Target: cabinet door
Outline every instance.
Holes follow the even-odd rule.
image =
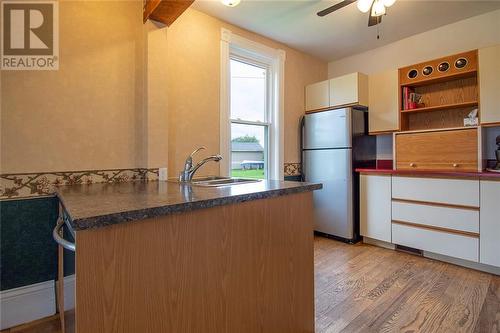
[[[500,111],[498,97],[498,93],[500,89],[500,44],[492,47],[481,49],[479,51],[479,71],[480,93],[480,114],[481,124],[487,124],[500,123]]]
[[[369,76],[369,133],[399,131],[399,112],[398,89],[398,70],[391,70],[372,75]]]
[[[391,175],[360,175],[360,231],[361,235],[367,237],[391,243]]]
[[[330,90],[330,106],[333,107],[349,105],[357,105],[368,106],[368,80],[366,75],[357,72],[331,79],[329,88]]]
[[[480,184],[480,206],[480,262],[486,264],[500,267],[500,224],[499,211],[500,185],[500,181],[481,181]]]
[[[306,86],[305,91],[305,112],[326,109],[329,107],[329,80],[316,83]]]
[[[414,133],[403,133],[395,135],[396,167],[399,170],[438,170],[469,171],[473,172],[478,170],[478,133],[476,128],[466,128],[468,129]]]

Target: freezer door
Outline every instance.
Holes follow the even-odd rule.
[[[314,220],[315,230],[325,233],[349,239],[354,239],[353,211],[352,164],[351,157],[352,153],[351,149],[331,149],[327,150],[307,150],[303,151],[305,181],[323,183],[323,189],[313,192],[314,204]]]
[[[303,148],[306,149],[344,148],[352,147],[351,142],[351,109],[349,108],[320,112],[306,115],[304,123],[304,136]]]

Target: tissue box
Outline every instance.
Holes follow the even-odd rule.
[[[478,123],[478,119],[477,117],[475,118],[464,118],[464,126],[478,126],[479,122]]]

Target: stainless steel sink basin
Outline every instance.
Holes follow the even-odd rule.
[[[190,184],[195,186],[210,187],[219,187],[236,185],[241,184],[253,183],[261,181],[260,179],[235,178],[216,176],[207,176],[205,177],[200,177],[194,178],[189,182],[185,182],[185,184]],[[179,183],[181,182],[177,179],[172,178],[168,181],[175,182]]]
[[[207,177],[203,178],[193,179],[192,184],[197,186],[210,187],[214,187],[229,186],[233,185],[251,183],[258,182],[261,180],[255,179],[234,178],[220,177]]]

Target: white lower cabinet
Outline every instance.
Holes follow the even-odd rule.
[[[360,175],[360,232],[362,236],[387,242],[391,242],[391,175]]]
[[[481,207],[480,228],[480,262],[486,264],[500,267],[500,195],[500,181],[481,181],[480,187],[481,189],[481,198],[480,203]]]
[[[488,180],[413,177],[369,174],[361,174],[360,179],[360,234],[367,237],[442,255],[497,267],[500,267],[500,181]]]
[[[454,230],[452,231],[474,234],[479,237],[479,209],[472,208],[468,209],[445,207],[431,205],[403,202],[393,199],[392,206],[392,217],[393,221],[401,221],[433,228],[445,230]]]
[[[467,179],[453,179],[431,178],[393,176],[393,183],[392,192],[393,198],[446,204],[475,207],[479,207],[479,180]]]
[[[477,262],[479,253],[479,239],[474,237],[426,229],[393,223],[392,227],[393,239],[393,243],[419,249],[439,254],[471,261]]]
[[[434,253],[476,262],[479,262],[479,180],[461,179],[448,179],[393,176],[392,185],[392,239],[393,243],[410,247]]]

